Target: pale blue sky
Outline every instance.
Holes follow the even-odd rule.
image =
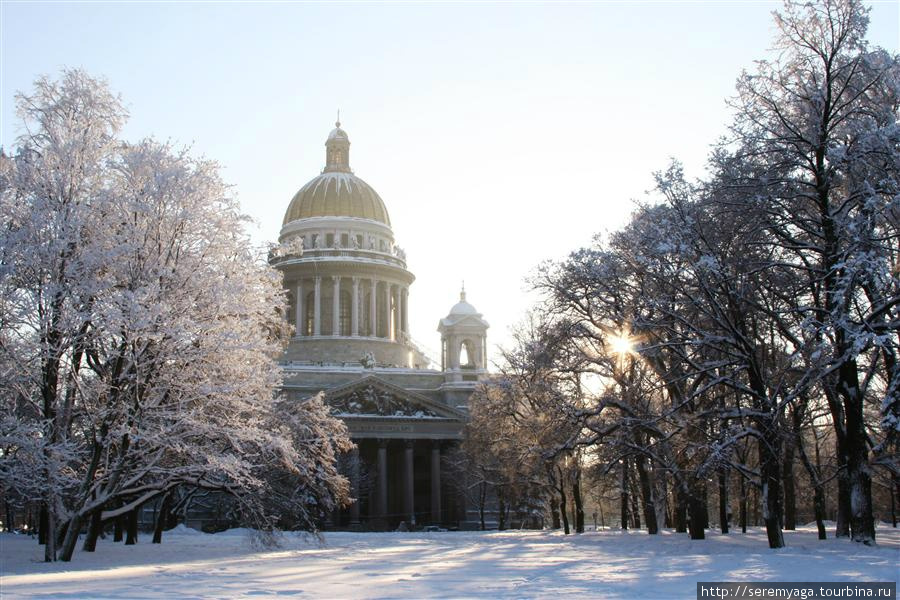
[[[0,11],[0,144],[12,148],[18,130],[12,104],[15,91],[29,88],[36,76],[75,66],[104,77],[123,97],[132,115],[124,135],[131,140],[150,135],[192,145],[196,153],[218,160],[246,211],[257,220],[256,241],[275,240],[291,195],[324,166],[324,142],[339,107],[352,143],[351,164],[357,174],[373,186],[387,203],[398,243],[407,251],[410,268],[418,278],[411,291],[411,333],[428,347],[437,348],[436,323],[456,300],[461,279],[465,279],[470,299],[492,325],[489,339],[505,342],[508,329],[530,304],[522,280],[541,260],[560,257],[591,240],[591,234],[622,225],[634,200],[651,187],[651,174],[674,156],[684,161],[690,175],[701,175],[709,144],[723,133],[730,116],[725,103],[741,70],[765,55],[772,42],[774,2],[420,3],[245,3],[1,2]],[[900,49],[900,8],[893,1],[872,3],[870,41],[896,52]]]

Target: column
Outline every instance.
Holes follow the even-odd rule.
[[[384,337],[390,340],[391,336],[391,294],[390,290],[391,286],[386,281],[384,284],[384,306],[382,312],[385,324]]]
[[[408,315],[408,297],[409,289],[405,285],[402,289],[402,297],[401,301],[402,313],[402,331],[407,338],[409,334]]]
[[[404,517],[410,526],[415,525],[414,506],[414,440],[405,440],[404,457],[403,492],[403,509]]]
[[[360,523],[360,503],[359,492],[360,464],[359,447],[357,446],[351,451],[350,462],[350,473],[351,495],[355,500],[350,507],[350,524],[355,525]]]
[[[352,296],[351,319],[351,336],[359,336],[359,277],[352,277]]]
[[[341,278],[338,276],[332,276],[333,284],[333,298],[332,333],[333,336],[341,335],[340,326],[340,282]]]
[[[371,279],[370,282],[371,291],[370,298],[370,307],[369,328],[368,335],[372,337],[377,337],[377,283],[375,279]]]
[[[301,336],[306,335],[305,325],[304,288],[302,280],[298,280],[296,286],[296,312],[295,317],[296,335]]]
[[[314,336],[321,336],[321,277],[316,275],[314,282],[314,309],[313,332]]]
[[[440,445],[440,441],[434,440],[432,444],[431,457],[431,520],[433,524],[440,524],[442,521],[441,506],[441,473],[440,468],[441,464]]]
[[[377,467],[378,514],[383,518],[387,518],[388,507],[387,503],[388,493],[387,495],[388,486],[387,445],[389,440],[383,439],[378,439]]]
[[[391,312],[393,327],[392,338],[395,342],[401,339],[400,330],[400,326],[401,322],[400,317],[400,300],[399,285],[391,285],[392,310]]]

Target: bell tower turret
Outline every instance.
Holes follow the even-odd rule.
[[[487,377],[487,350],[486,333],[489,325],[475,307],[466,300],[466,293],[463,285],[458,303],[452,307],[449,314],[439,322],[438,330],[441,335],[441,365],[445,382],[442,388],[447,396],[448,404],[458,407],[460,402],[464,405],[479,381]]]

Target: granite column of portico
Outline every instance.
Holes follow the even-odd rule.
[[[403,508],[404,518],[409,520],[410,525],[415,524],[414,507],[414,440],[405,440],[404,449],[403,489]]]
[[[441,442],[435,439],[432,444],[431,455],[431,521],[435,524],[440,524],[442,520],[441,509],[441,457],[440,446]]]
[[[378,439],[377,468],[378,514],[383,518],[388,518],[388,513],[387,499],[388,495],[388,472],[387,451],[388,439]]]

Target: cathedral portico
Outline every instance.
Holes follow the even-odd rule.
[[[459,508],[464,506],[455,490],[447,488],[443,479],[443,453],[451,448],[452,443],[436,440],[389,438],[368,438],[357,441],[357,448],[348,458],[347,470],[354,496],[359,499],[348,508],[331,515],[333,526],[362,526],[375,529],[392,528],[402,521],[410,525],[445,525],[460,521]]]

